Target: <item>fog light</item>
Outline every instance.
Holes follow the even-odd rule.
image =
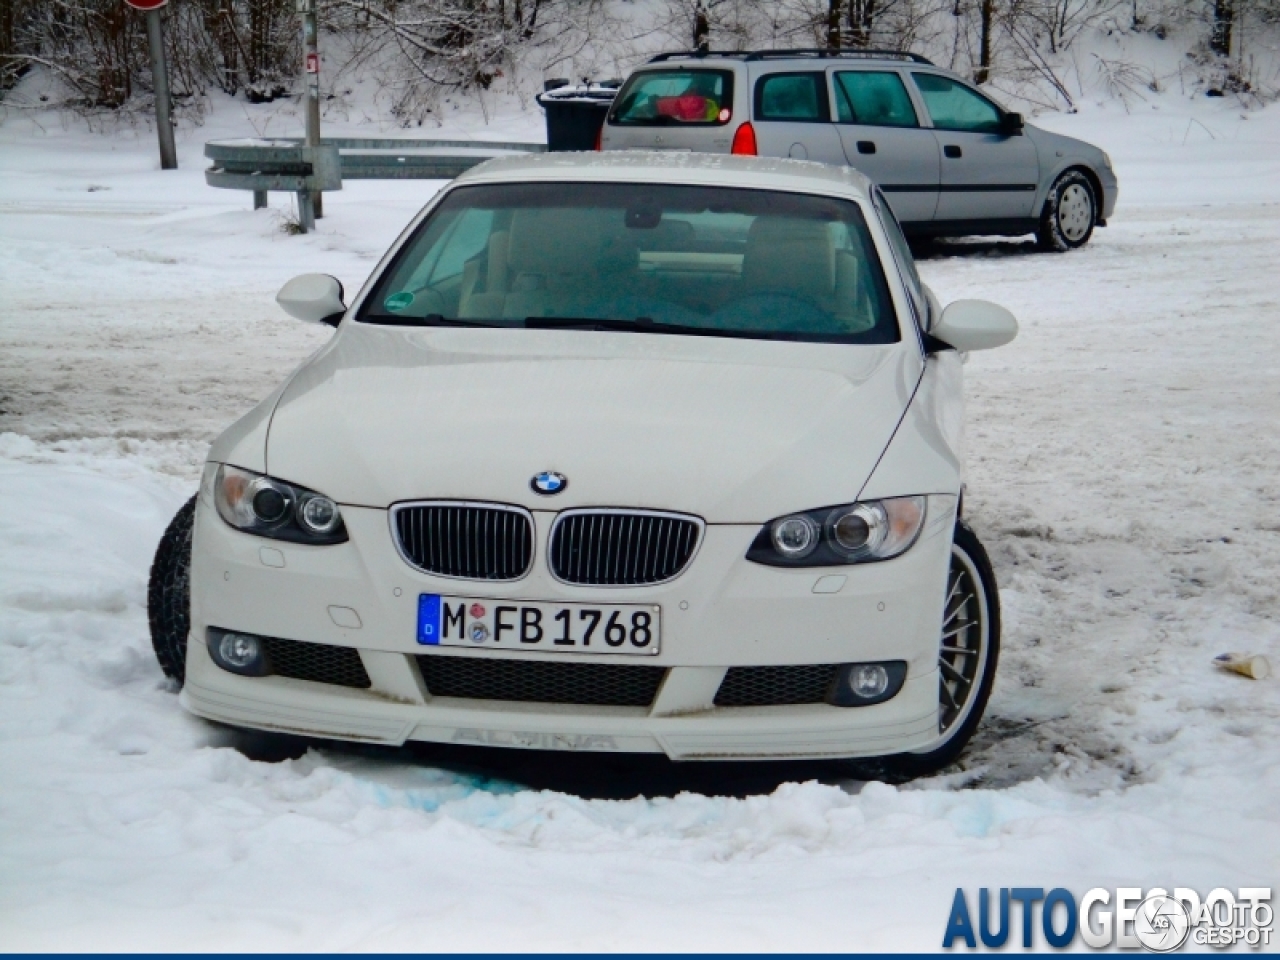
[[[265,646],[261,638],[249,634],[210,629],[209,634],[208,647],[211,657],[218,666],[230,672],[248,676],[263,676],[270,672],[265,655]]]
[[[854,663],[841,666],[827,701],[835,706],[850,707],[869,706],[890,700],[900,692],[906,680],[907,665],[905,661],[898,660],[873,663]]]
[[[879,664],[857,665],[848,675],[848,685],[853,694],[862,699],[870,699],[878,697],[885,692],[888,687],[889,680],[887,672],[883,666]]]

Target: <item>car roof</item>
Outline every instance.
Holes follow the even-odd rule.
[[[492,159],[463,173],[454,183],[470,183],[576,181],[702,185],[768,189],[865,199],[869,196],[871,181],[853,168],[792,159],[667,151],[622,150],[601,152],[561,152],[509,155]]]

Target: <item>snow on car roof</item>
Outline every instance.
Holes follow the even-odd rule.
[[[589,180],[631,182],[674,182],[828,193],[866,198],[872,182],[853,168],[782,158],[756,157],[669,151],[627,151],[575,152],[512,155],[496,158],[475,167],[461,175],[454,183],[538,180]]]

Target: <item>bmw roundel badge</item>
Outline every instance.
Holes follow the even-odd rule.
[[[534,476],[530,483],[532,490],[540,495],[549,496],[561,493],[568,486],[568,479],[561,473],[550,471],[545,471]]]

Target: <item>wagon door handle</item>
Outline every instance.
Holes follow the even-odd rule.
[[[873,141],[861,140],[856,143],[858,153],[863,154],[875,154],[877,150],[876,145]]]
[[[944,155],[948,158],[962,158],[962,151],[960,147],[956,145],[944,145]]]

